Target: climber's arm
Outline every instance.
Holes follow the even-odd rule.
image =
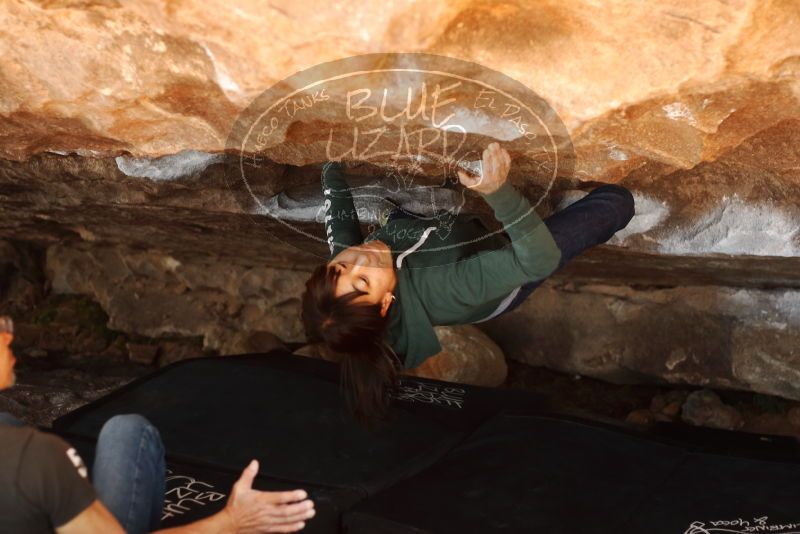
[[[332,258],[347,247],[363,243],[363,238],[352,196],[346,181],[342,164],[337,162],[329,161],[323,166],[322,175],[322,184],[324,196],[325,226],[327,240]]]

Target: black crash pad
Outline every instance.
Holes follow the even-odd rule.
[[[389,427],[379,431],[367,431],[349,418],[339,392],[337,365],[276,352],[264,355],[197,359],[173,364],[57,420],[53,426],[62,436],[91,447],[104,421],[119,413],[140,413],[157,426],[165,442],[168,464],[176,475],[175,484],[196,480],[192,487],[174,486],[171,495],[192,495],[191,490],[206,483],[225,495],[250,458],[259,458],[262,468],[256,487],[278,490],[304,487],[317,503],[318,516],[307,524],[306,532],[388,533],[463,532],[616,533],[628,532],[706,534],[717,532],[800,532],[800,451],[793,440],[774,440],[741,433],[659,427],[654,434],[550,413],[542,399],[527,392],[471,387],[419,379],[404,379]],[[166,520],[165,527],[195,519],[217,510],[223,499],[201,505],[188,500],[191,509]]]
[[[699,534],[749,532],[800,532],[800,457],[797,447],[786,447],[785,439],[777,446],[750,447],[747,455],[736,444],[749,438],[733,432],[722,432],[740,453],[706,451],[690,441],[656,438],[626,429],[562,417],[501,415],[491,419],[470,437],[428,469],[363,502],[345,515],[346,533],[403,534],[481,532],[597,533]],[[746,528],[764,525],[764,530]],[[747,522],[742,528],[730,525]]]
[[[253,457],[261,462],[261,483],[308,490],[320,511],[339,514],[356,499],[364,498],[418,472],[436,461],[490,417],[502,411],[540,409],[544,402],[537,396],[520,392],[456,385],[431,380],[403,378],[389,427],[368,431],[350,418],[339,390],[339,367],[326,361],[314,360],[277,351],[269,354],[193,359],[170,365],[54,421],[54,430],[69,440],[94,442],[104,422],[116,414],[140,413],[158,428],[164,442],[168,461],[186,470],[188,466],[198,466],[218,488],[226,488]],[[305,529],[310,532],[337,531],[320,529],[319,516]],[[215,511],[211,506],[204,506],[203,512]]]

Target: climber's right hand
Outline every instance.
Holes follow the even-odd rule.
[[[471,175],[459,169],[458,173],[461,184],[468,188],[473,189],[482,194],[488,194],[494,192],[507,181],[510,168],[511,160],[509,153],[496,142],[492,142],[483,152],[481,167],[481,172],[479,176]]]

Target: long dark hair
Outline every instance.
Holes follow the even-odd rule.
[[[351,413],[361,422],[372,428],[387,420],[392,393],[396,387],[399,377],[399,360],[390,346],[383,340],[388,324],[388,315],[384,317],[380,314],[381,304],[357,303],[352,301],[366,292],[357,290],[335,297],[335,291],[339,274],[333,266],[322,264],[315,269],[306,283],[306,290],[302,297],[302,319],[308,341],[324,343],[341,365],[341,386]]]

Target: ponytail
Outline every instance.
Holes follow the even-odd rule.
[[[388,317],[380,316],[381,304],[353,303],[354,299],[366,293],[358,290],[336,297],[335,293],[338,277],[337,270],[324,264],[316,268],[306,283],[306,290],[302,297],[302,319],[308,340],[312,342],[323,342],[340,364],[340,383],[348,408],[358,421],[372,428],[388,418],[392,395],[399,380],[399,359],[390,346],[383,340],[388,324]]]

